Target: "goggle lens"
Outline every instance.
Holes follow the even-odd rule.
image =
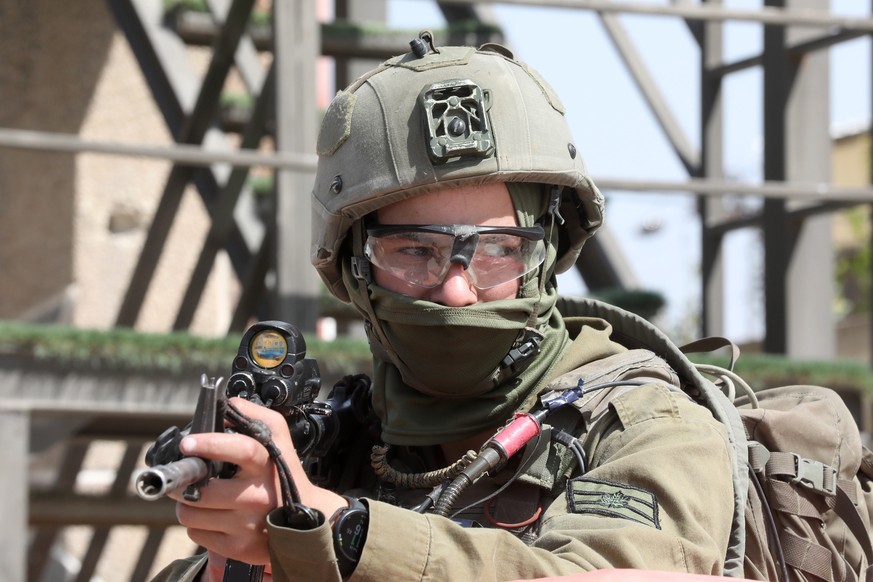
[[[536,269],[546,258],[542,227],[525,228],[519,227],[484,227],[460,225],[446,226],[434,226],[386,227],[369,229],[364,252],[370,262],[394,277],[423,288],[432,288],[442,284],[453,262],[464,265],[472,284],[479,289],[488,289],[517,279]]]

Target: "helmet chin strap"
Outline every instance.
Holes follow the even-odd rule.
[[[366,311],[365,330],[371,350],[376,357],[387,362],[392,362],[398,360],[390,354],[391,346],[380,325],[369,296],[369,285],[373,283],[372,266],[370,262],[363,254],[363,248],[366,235],[366,227],[363,220],[358,220],[351,228],[353,240],[351,263],[351,273],[358,282],[357,292]]]
[[[507,355],[501,363],[501,375],[509,371],[508,377],[516,376],[525,370],[531,363],[540,350],[540,346],[544,337],[537,329],[537,321],[539,314],[539,307],[545,290],[547,261],[543,260],[537,271],[538,283],[538,292],[537,299],[529,315],[528,321],[514,348]],[[556,220],[563,224],[564,220],[559,213],[561,190],[560,186],[549,186],[549,204],[547,213],[550,217],[546,237],[547,245],[551,246],[553,238]]]

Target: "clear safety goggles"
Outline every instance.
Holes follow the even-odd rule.
[[[499,227],[464,225],[378,225],[367,229],[367,238],[364,249],[365,256],[372,264],[397,278],[420,287],[434,288],[443,282],[452,264],[460,264],[466,270],[471,283],[478,289],[488,289],[517,279],[536,269],[545,259],[544,229],[539,225],[528,227]]]

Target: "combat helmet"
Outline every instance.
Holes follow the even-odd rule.
[[[388,60],[339,92],[326,111],[317,142],[318,163],[312,201],[312,262],[332,293],[342,300],[350,300],[341,275],[341,249],[352,225],[365,215],[397,201],[446,187],[494,182],[524,182],[552,185],[560,227],[556,273],[572,267],[585,241],[600,227],[603,216],[603,197],[590,178],[573,141],[562,103],[549,85],[530,67],[514,59],[511,51],[494,43],[480,47],[434,47],[429,33],[424,32],[411,43],[412,52]]]

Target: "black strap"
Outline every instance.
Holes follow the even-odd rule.
[[[263,565],[254,565],[235,560],[229,559],[226,562],[224,571],[223,582],[261,582],[263,575],[265,569]]]

